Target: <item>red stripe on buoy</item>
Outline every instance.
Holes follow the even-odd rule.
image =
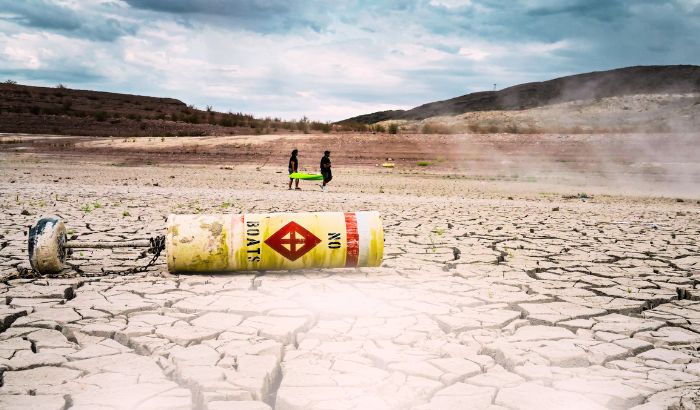
[[[236,238],[243,237],[245,230],[244,228],[245,216],[244,214],[237,215],[233,214],[231,220],[231,238]]]
[[[244,223],[244,219],[245,215],[243,214],[237,215],[233,214],[231,220],[231,232],[235,232],[234,233],[238,230],[244,231],[243,227]]]
[[[351,213],[345,213],[346,235],[347,239],[346,256],[346,267],[357,267],[359,256],[359,234],[357,228],[357,218],[355,212]]]

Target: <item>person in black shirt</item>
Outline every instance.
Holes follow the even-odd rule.
[[[323,156],[320,162],[321,173],[323,177],[323,183],[320,188],[325,192],[327,183],[332,180],[332,176],[330,156],[330,151],[325,151]]]
[[[298,160],[297,158],[298,150],[294,149],[291,154],[291,156],[289,160],[288,169],[290,175],[294,173],[298,172]],[[292,181],[295,181],[295,189],[300,191],[299,183],[299,179],[294,179],[290,177],[289,182],[289,190],[293,189],[292,188]]]

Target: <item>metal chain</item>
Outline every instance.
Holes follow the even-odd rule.
[[[165,236],[161,235],[149,239],[150,246],[147,252],[153,254],[153,256],[149,262],[143,266],[129,268],[122,270],[106,270],[101,267],[101,275],[81,273],[86,276],[98,276],[114,274],[121,275],[126,275],[144,272],[154,265],[161,253],[165,248]]]
[[[12,273],[2,278],[2,283],[7,283],[7,281],[15,279],[28,279],[39,278],[43,275],[36,271],[32,268],[28,268],[17,266],[17,273]]]
[[[165,236],[162,235],[151,238],[149,238],[150,246],[146,252],[154,255],[147,264],[139,267],[133,267],[121,270],[106,270],[102,268],[99,274],[84,272],[78,265],[74,265],[68,262],[65,263],[75,272],[79,275],[86,277],[93,277],[104,276],[112,274],[121,275],[126,275],[144,272],[154,265],[162,252],[165,248]],[[23,278],[39,278],[44,276],[32,268],[17,267],[17,274],[3,279],[5,281],[12,279]]]

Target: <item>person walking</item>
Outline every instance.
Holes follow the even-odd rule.
[[[295,181],[295,190],[302,190],[299,186],[299,179],[291,178],[291,174],[298,172],[298,161],[297,156],[299,150],[295,149],[291,152],[291,156],[289,160],[288,169],[290,175],[289,184],[289,190],[293,189],[292,188],[292,182]]]
[[[320,162],[321,173],[323,177],[323,182],[321,186],[322,191],[326,191],[326,184],[332,180],[331,162],[330,157],[330,151],[325,151],[323,156]]]

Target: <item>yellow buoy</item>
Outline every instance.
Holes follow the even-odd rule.
[[[170,272],[216,272],[262,270],[279,270],[315,268],[360,267],[378,266],[382,263],[384,242],[382,223],[378,212],[320,212],[313,213],[227,214],[205,215],[169,215],[167,223],[166,247],[168,256],[168,268]]]

